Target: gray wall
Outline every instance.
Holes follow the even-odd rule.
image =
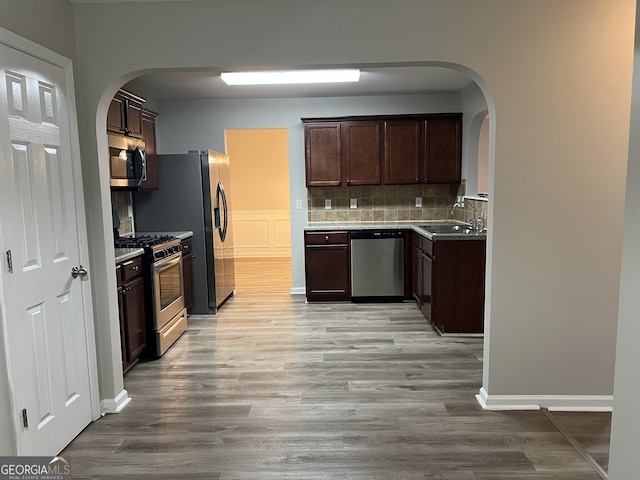
[[[0,27],[4,28],[41,45],[72,60],[75,60],[75,41],[73,11],[72,5],[66,0],[1,0],[0,5]]]
[[[214,0],[207,2],[149,2],[105,5],[89,4],[74,7],[82,117],[96,119],[94,133],[83,140],[87,199],[96,265],[94,279],[105,300],[100,306],[117,323],[117,308],[112,281],[111,247],[106,245],[109,205],[104,122],[108,98],[138,71],[166,68],[290,65],[395,64],[404,62],[457,64],[471,75],[487,96],[491,118],[495,120],[490,139],[491,175],[488,247],[486,326],[483,387],[492,395],[608,395],[612,394],[629,115],[633,38],[633,0],[522,0],[442,1],[432,0],[326,0],[318,3],[295,0]],[[607,234],[607,249],[598,235],[577,235],[576,225],[596,225]],[[125,16],[145,19],[157,36],[121,21]],[[300,198],[304,189],[300,173],[292,172],[292,199]]]
[[[300,118],[346,115],[452,112],[463,111],[460,96],[455,94],[442,95],[356,97],[336,98],[228,100],[159,101],[160,114],[157,121],[158,152],[163,153],[184,153],[191,149],[213,149],[224,152],[224,129],[288,128],[289,134],[289,166],[291,214],[293,289],[304,289],[303,229],[307,222],[307,209],[295,210],[296,199],[301,199],[306,207],[306,200],[303,127]]]

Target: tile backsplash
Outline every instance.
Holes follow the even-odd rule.
[[[353,221],[374,221],[433,220],[454,219],[464,221],[470,221],[473,211],[467,202],[474,202],[479,216],[486,222],[486,201],[466,199],[467,205],[463,208],[456,208],[452,216],[452,208],[458,196],[465,194],[465,184],[464,179],[461,184],[433,185],[364,186],[358,187],[308,187],[308,218],[309,222],[324,221],[332,222]],[[331,203],[331,209],[325,209],[325,203],[328,199]],[[420,198],[422,206],[416,207],[416,198]],[[350,203],[355,200],[356,208],[351,208]]]
[[[132,210],[132,196],[130,191],[111,191],[111,197],[112,207],[117,212],[121,225],[119,231],[120,235],[128,235],[133,233],[134,226],[133,217],[129,214]]]
[[[451,212],[458,195],[464,195],[465,186],[464,179],[461,184],[441,185],[364,186],[358,187],[308,187],[308,218],[309,222],[322,221],[334,222],[355,221],[392,221],[415,220],[435,220],[454,219],[469,222],[472,216],[472,210],[468,202],[474,202],[479,217],[487,224],[487,201],[466,199],[465,208],[455,208],[452,216]],[[121,223],[120,235],[128,235],[134,233],[134,219],[130,214],[133,202],[131,191],[111,191],[112,208],[116,210]],[[331,209],[325,209],[325,200],[331,200]],[[357,208],[350,208],[351,199],[356,200]],[[422,207],[416,207],[416,197],[421,199]]]

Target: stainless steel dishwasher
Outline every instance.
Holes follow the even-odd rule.
[[[393,230],[360,230],[351,232],[351,279],[352,301],[402,301],[404,297],[404,232]]]

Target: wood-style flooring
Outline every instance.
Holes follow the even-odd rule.
[[[237,294],[214,316],[191,317],[188,332],[159,360],[139,363],[125,377],[125,386],[133,400],[123,412],[96,420],[61,453],[72,461],[73,479],[191,479],[226,480],[325,479],[574,480],[597,480],[602,478],[543,412],[482,412],[475,399],[482,380],[482,338],[439,337],[412,303],[378,304],[306,304],[303,296],[290,296],[290,262],[264,261],[237,263]],[[600,465],[607,467],[610,414],[551,413]]]

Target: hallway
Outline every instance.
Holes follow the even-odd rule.
[[[135,479],[169,478],[237,480],[302,479],[348,479],[551,480],[596,480],[601,478],[542,412],[482,412],[474,397],[480,388],[482,375],[482,338],[439,337],[412,303],[390,304],[306,304],[302,296],[291,296],[277,274],[264,274],[266,289],[243,290],[252,276],[239,262],[237,294],[214,316],[191,317],[188,332],[160,360],[140,363],[125,376],[125,387],[134,401],[120,414],[107,416],[92,424],[61,454],[72,459],[74,478]],[[607,465],[610,414],[555,413],[551,413],[603,467]]]

